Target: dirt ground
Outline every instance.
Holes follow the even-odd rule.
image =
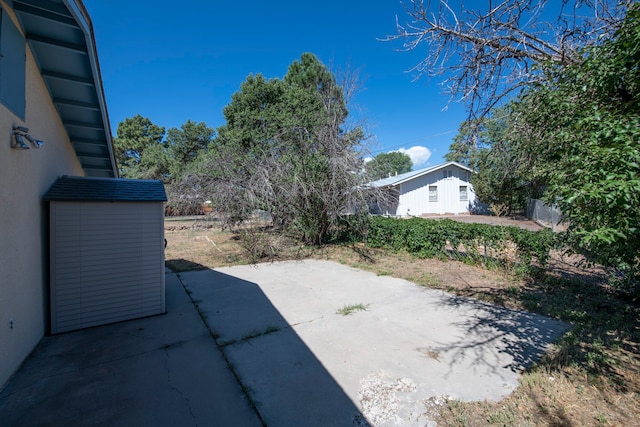
[[[460,222],[469,223],[476,223],[505,226],[513,226],[525,229],[536,231],[543,229],[543,227],[534,221],[521,217],[501,217],[486,215],[427,215],[422,218],[435,219],[442,219],[446,218]]]
[[[435,259],[419,259],[406,254],[390,254],[384,250],[368,248],[363,245],[343,246],[328,246],[320,248],[306,247],[301,245],[287,246],[292,242],[275,242],[283,247],[278,259],[315,258],[335,261],[381,275],[388,275],[408,280],[422,286],[441,289],[504,304],[504,299],[498,296],[515,283],[512,277],[500,271],[489,271],[483,268],[456,261],[443,262]],[[165,223],[165,236],[167,240],[166,257],[168,263],[175,271],[204,268],[213,268],[250,263],[246,258],[246,251],[240,246],[238,237],[227,231],[222,232],[218,222],[202,217],[192,217],[179,219],[168,219]],[[473,216],[473,219],[483,220],[490,224],[491,217]],[[516,220],[510,220],[510,224],[515,224]],[[530,223],[520,225],[532,227]]]
[[[384,250],[367,248],[363,245],[314,248],[297,245],[284,248],[278,259],[313,258],[332,260],[358,268],[375,272],[380,275],[391,275],[411,281],[420,285],[464,294],[504,305],[507,301],[497,295],[517,285],[517,280],[505,272],[480,267],[453,260],[445,262],[434,259],[421,259],[402,254],[390,254]],[[245,251],[239,244],[239,239],[226,232],[221,231],[219,223],[206,216],[168,219],[165,223],[165,236],[168,242],[165,257],[180,269],[191,269],[194,263],[203,268],[212,268],[249,263],[244,259]],[[441,215],[428,218],[433,219],[447,218],[461,222],[509,226],[513,226],[536,231],[544,228],[534,222],[523,218],[512,218],[478,215]],[[560,274],[574,274],[576,271],[572,261],[557,253],[551,262]],[[183,257],[187,262],[183,266],[179,266]],[[286,246],[285,242],[280,242],[281,245]]]
[[[381,275],[403,278],[425,287],[441,289],[462,296],[474,298],[511,308],[535,312],[566,321],[575,325],[573,330],[557,344],[547,358],[524,375],[519,388],[508,398],[500,402],[465,403],[450,401],[442,403],[440,426],[512,426],[635,426],[640,418],[640,306],[636,300],[622,298],[609,288],[606,274],[599,268],[585,268],[575,264],[579,259],[555,252],[548,266],[535,277],[524,278],[507,269],[489,269],[460,262],[416,258],[407,254],[369,248],[363,245],[331,245],[319,248],[306,246],[274,236],[271,243],[280,249],[277,260],[311,258],[332,260]],[[217,267],[250,263],[237,235],[221,229],[219,223],[203,217],[165,221],[166,253],[167,265],[177,271]],[[525,220],[469,215],[450,216],[457,221],[509,225],[535,230],[542,229],[538,224]]]
[[[520,281],[507,272],[480,267],[453,260],[445,262],[434,259],[421,259],[402,254],[390,254],[384,250],[367,248],[363,245],[348,246],[331,246],[320,248],[305,247],[280,238],[273,244],[283,248],[277,259],[315,258],[332,260],[385,275],[392,275],[415,282],[420,285],[461,293],[504,305],[510,305],[502,298],[493,296],[520,285]],[[186,217],[165,218],[165,236],[168,242],[166,256],[175,266],[185,257],[186,264],[178,269],[193,269],[192,263],[199,264],[200,268],[212,268],[249,263],[246,259],[246,250],[241,247],[237,236],[221,230],[220,223],[210,215]],[[548,265],[548,270],[553,276],[600,283],[605,279],[605,273],[601,268],[578,266],[579,258],[554,251]],[[485,215],[434,215],[426,219],[449,219],[466,223],[476,223],[505,226],[513,226],[534,231],[541,230],[545,227],[523,217],[500,217]]]

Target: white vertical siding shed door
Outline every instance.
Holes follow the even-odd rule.
[[[140,201],[50,201],[51,288],[51,333],[58,333],[158,314],[165,313],[164,239],[164,210],[162,202]]]

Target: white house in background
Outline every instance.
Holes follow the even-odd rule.
[[[401,217],[414,216],[453,214],[467,214],[472,212],[476,202],[476,196],[470,181],[473,170],[456,162],[448,162],[428,168],[417,170],[371,182],[369,186],[386,190],[389,197],[386,202],[376,201],[370,205],[370,212],[374,214],[392,215]]]

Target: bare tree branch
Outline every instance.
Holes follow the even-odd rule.
[[[611,36],[619,26],[632,0],[563,0],[559,2],[549,2],[545,0],[505,0],[495,5],[489,0],[483,7],[467,4],[463,1],[433,0],[411,0],[404,4],[409,20],[403,25],[396,16],[397,34],[385,37],[385,41],[402,41],[402,50],[411,51],[426,48],[426,57],[410,70],[417,73],[416,77],[444,75],[445,92],[451,99],[466,102],[471,119],[483,117],[494,107],[517,91],[541,77],[539,65],[550,62],[565,65],[577,64],[582,58],[581,48],[599,43],[603,37]]]

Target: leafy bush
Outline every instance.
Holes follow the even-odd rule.
[[[532,231],[510,226],[498,226],[483,224],[467,224],[448,219],[438,220],[431,220],[416,218],[406,220],[381,217],[372,217],[366,234],[361,237],[370,247],[387,248],[395,251],[404,250],[416,256],[423,258],[457,259],[467,262],[486,265],[497,264],[517,267],[517,271],[530,272],[535,260],[540,265],[545,265],[549,258],[549,253],[555,242],[554,234],[548,230]]]
[[[371,216],[367,214],[357,214],[353,215],[345,215],[341,216],[334,226],[329,231],[327,242],[330,243],[351,243],[363,241],[369,228]]]

